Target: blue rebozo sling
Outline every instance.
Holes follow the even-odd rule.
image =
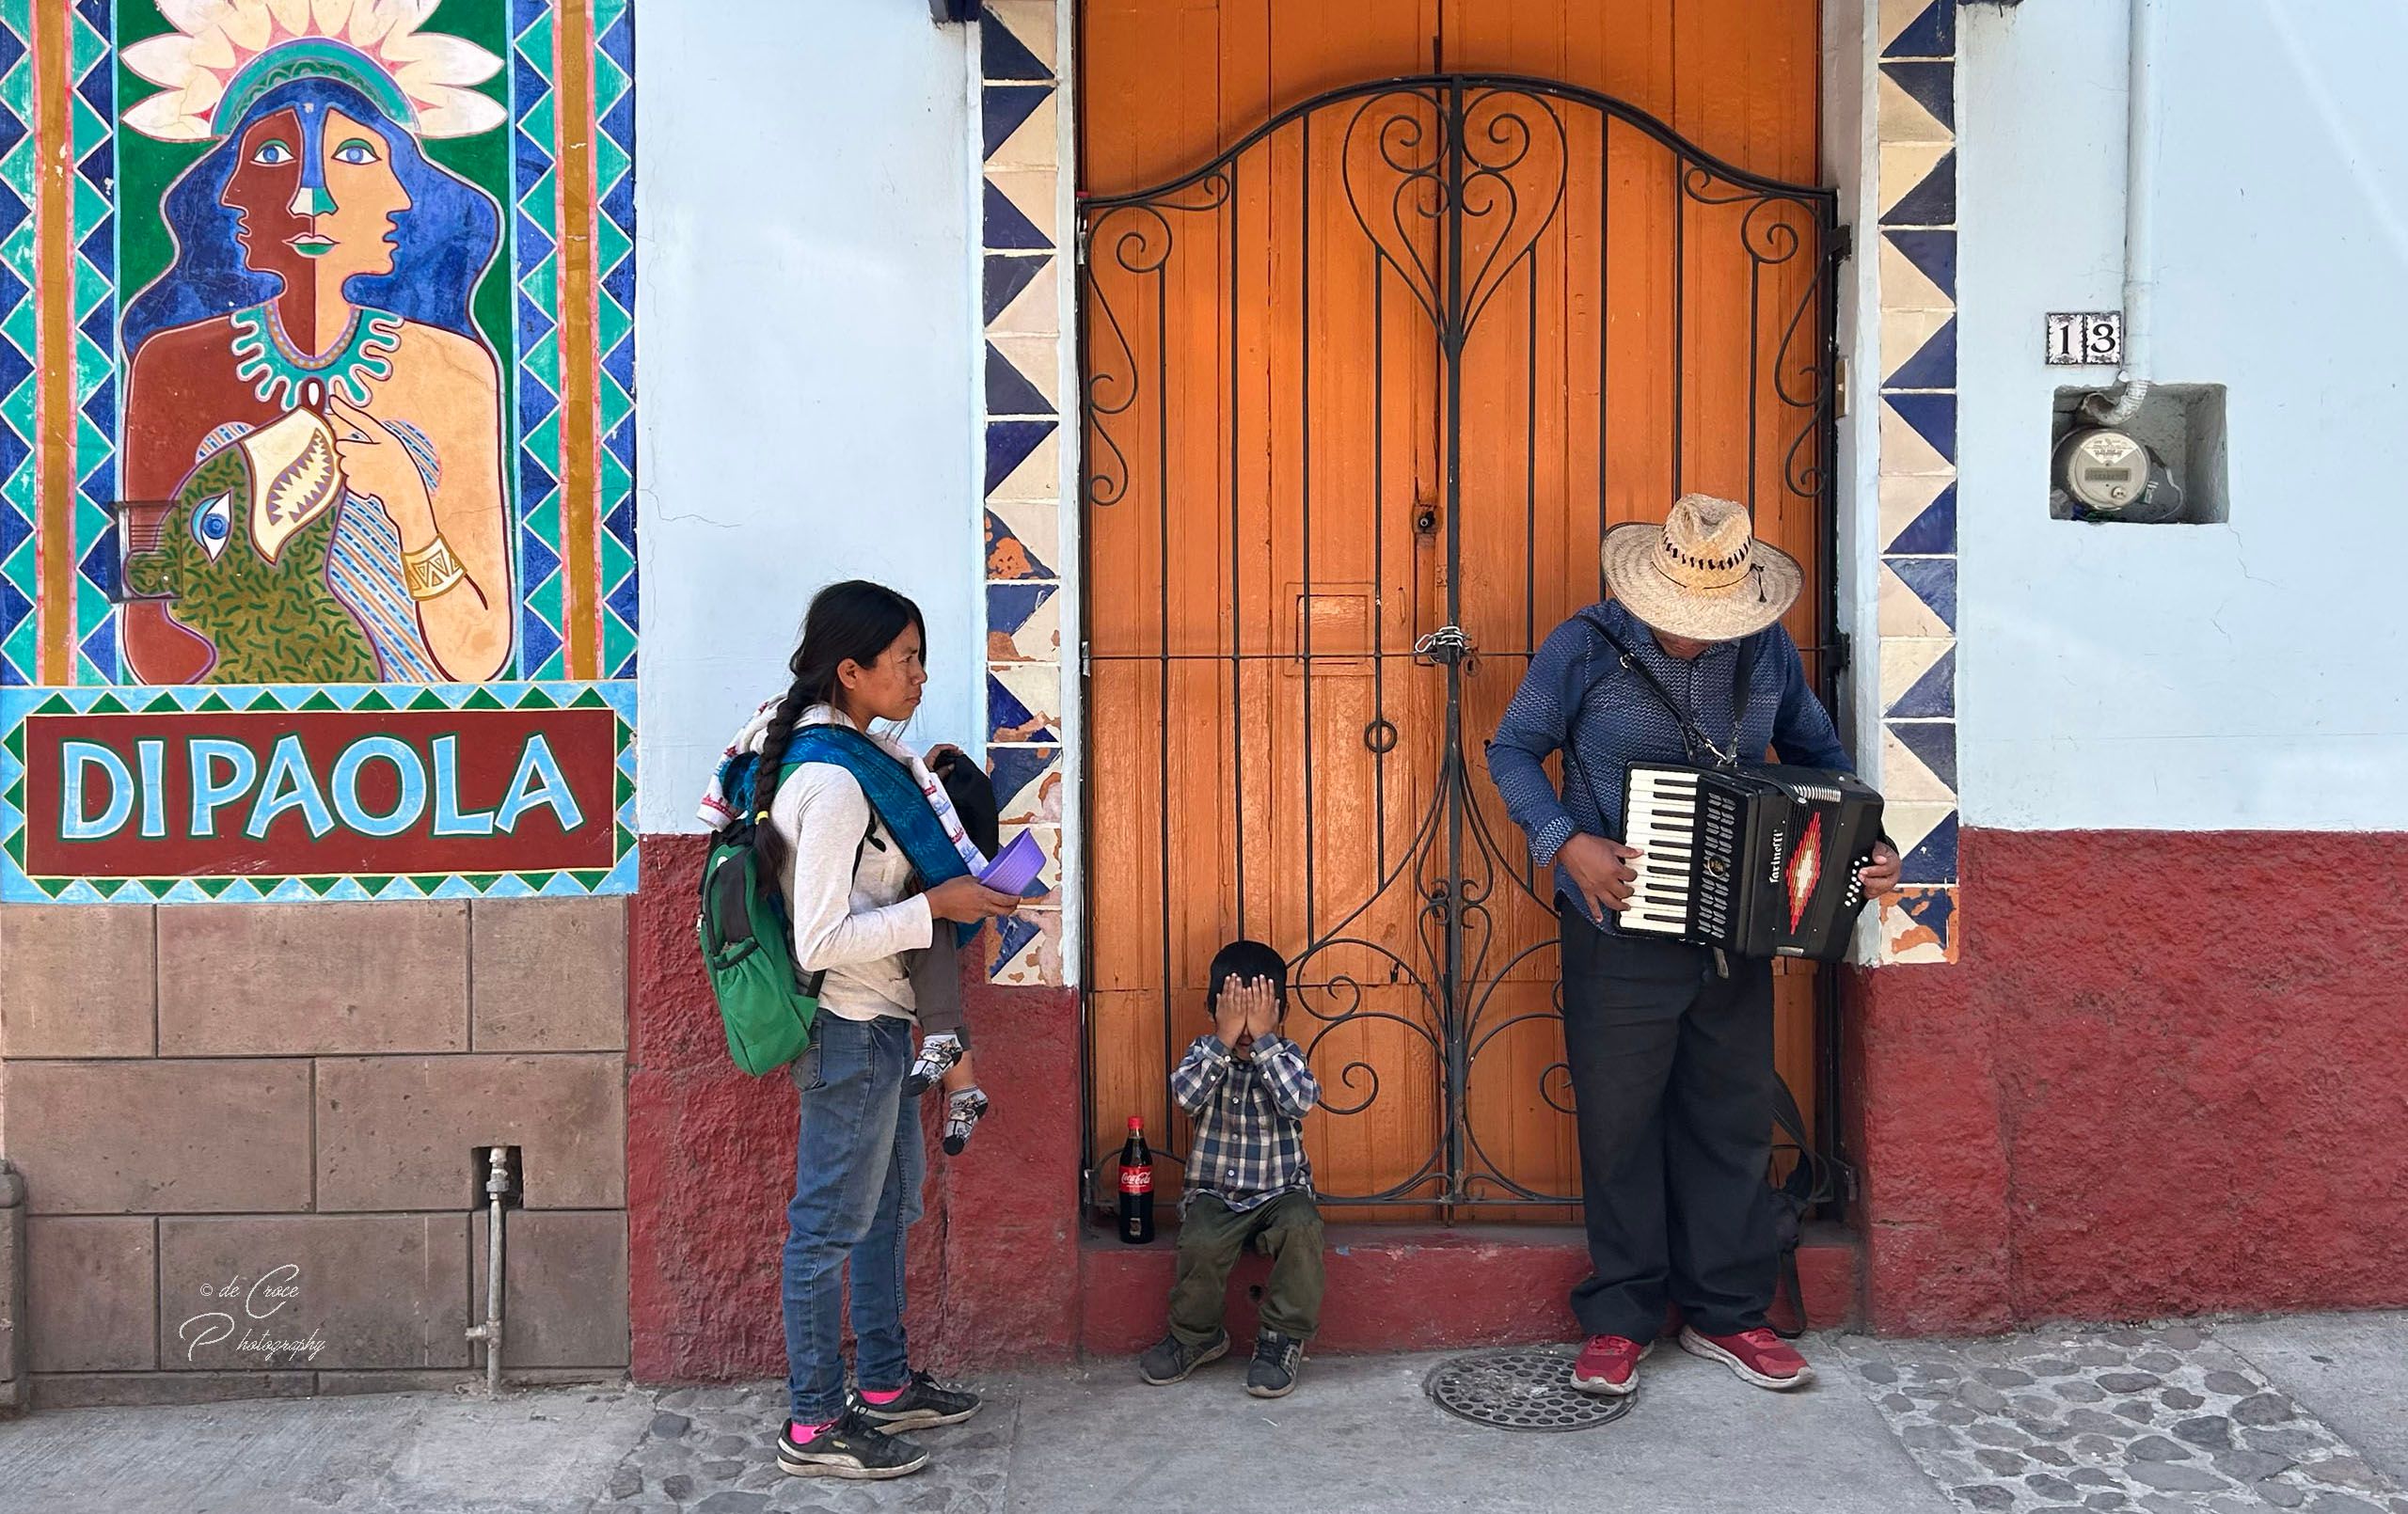
[[[715,834],[703,873],[697,930],[705,966],[722,1017],[731,1057],[746,1072],[757,1077],[793,1061],[809,1048],[824,973],[802,973],[796,961],[783,891],[759,869],[754,832],[768,809],[754,800],[757,756],[740,752],[721,775],[721,791],[736,799],[737,819]],[[879,844],[874,832],[882,822],[927,889],[970,872],[909,768],[867,738],[848,727],[822,724],[795,731],[778,778],[781,782],[805,763],[838,765],[855,777],[873,811],[874,819],[861,844]],[[965,945],[975,936],[975,926],[955,923],[957,944]]]

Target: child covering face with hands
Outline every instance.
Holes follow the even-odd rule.
[[[1174,1099],[1194,1120],[1167,1336],[1140,1359],[1141,1378],[1156,1385],[1175,1382],[1229,1348],[1223,1317],[1228,1275],[1249,1245],[1273,1259],[1261,1298],[1260,1327],[1246,1380],[1247,1392],[1259,1397],[1281,1397],[1293,1390],[1304,1344],[1317,1325],[1323,1290],[1323,1233],[1302,1137],[1302,1121],[1318,1101],[1319,1088],[1301,1048],[1283,1036],[1287,966],[1275,950],[1243,939],[1222,949],[1211,966],[1207,1001],[1215,1030],[1196,1039],[1170,1080]]]

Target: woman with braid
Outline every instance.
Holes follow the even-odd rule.
[[[766,874],[781,881],[800,969],[822,975],[813,1045],[789,1069],[800,1092],[797,1174],[781,1275],[791,1404],[779,1442],[780,1465],[791,1475],[889,1479],[920,1470],[927,1454],[891,1431],[960,1423],[981,1407],[977,1396],[941,1386],[909,1364],[903,1319],[904,1228],[919,1217],[925,1162],[912,1072],[914,1012],[959,1008],[955,952],[970,926],[1016,908],[1018,898],[977,882],[985,864],[939,783],[915,755],[872,725],[908,721],[923,698],[925,631],[912,601],[876,584],[851,580],[828,587],[812,601],[786,694],[738,736],[734,752],[758,751],[754,773],[775,776],[756,835]],[[858,1369],[849,1388],[841,1349],[844,1269],[849,1257]],[[735,810],[714,791],[704,814]]]

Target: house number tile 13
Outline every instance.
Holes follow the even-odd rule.
[[[2121,311],[2098,311],[2090,312],[2049,312],[2045,321],[2045,360],[2049,366],[2120,366],[2123,361],[2123,317]]]

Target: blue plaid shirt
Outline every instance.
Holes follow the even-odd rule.
[[[1617,602],[1608,601],[1561,623],[1539,649],[1486,750],[1489,772],[1514,823],[1525,832],[1534,862],[1547,866],[1576,831],[1621,839],[1625,769],[1633,764],[1711,765],[1711,756],[1688,754],[1678,722],[1640,675],[1619,665],[1619,654],[1591,618],[1598,620],[1687,706],[1707,738],[1734,744],[1744,761],[1755,761],[1769,748],[1785,763],[1853,772],[1851,762],[1827,712],[1807,683],[1798,648],[1779,623],[1747,639],[1756,644],[1743,709],[1733,711],[1740,641],[1716,644],[1692,660],[1677,659],[1662,649],[1650,630]],[[1567,753],[1560,796],[1542,765],[1558,749]],[[1560,865],[1555,868],[1558,892],[1588,907],[1576,885]],[[1612,922],[1592,919],[1615,933]]]
[[[1250,1210],[1290,1191],[1311,1191],[1311,1174],[1302,1139],[1302,1120],[1317,1102],[1321,1091],[1300,1047],[1279,1035],[1259,1037],[1252,1043],[1249,1061],[1238,1061],[1215,1034],[1196,1039],[1169,1080],[1175,1100],[1195,1121],[1194,1139],[1185,1168],[1185,1196],[1209,1192],[1236,1212]]]

